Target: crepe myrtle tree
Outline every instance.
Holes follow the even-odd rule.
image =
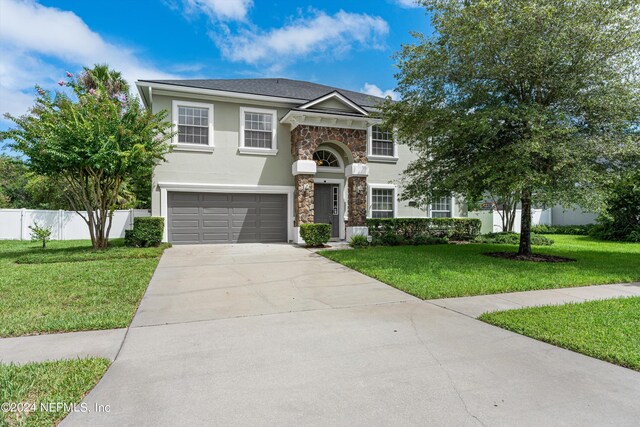
[[[459,194],[479,199],[488,193],[518,195],[522,211],[519,257],[531,257],[530,225],[532,205],[577,204],[593,209],[600,207],[606,182],[615,179],[617,156],[622,152],[637,151],[640,127],[640,0],[423,0],[435,31],[431,36],[414,33],[415,43],[403,46],[396,55],[399,102],[387,101],[381,110],[385,124],[396,129],[400,138],[417,153],[418,159],[410,164],[404,174],[404,197],[425,202],[444,195]]]
[[[165,120],[167,112],[163,111],[156,114],[142,108],[137,98],[130,96],[124,85],[120,91],[114,91],[111,82],[108,88],[100,79],[86,75],[91,71],[87,69],[77,78],[68,72],[66,81],[60,80],[59,85],[68,89],[53,93],[36,86],[37,96],[35,104],[27,115],[16,117],[6,113],[5,117],[15,124],[15,128],[0,133],[1,138],[8,141],[8,146],[24,155],[32,171],[61,180],[65,187],[65,195],[73,209],[83,218],[89,229],[94,249],[107,248],[113,212],[124,192],[127,182],[141,173],[145,173],[164,158],[170,147],[167,141],[174,135],[171,124]]]

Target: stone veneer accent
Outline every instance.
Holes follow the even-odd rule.
[[[333,128],[321,126],[303,125],[299,125],[291,131],[292,153],[295,160],[312,160],[313,154],[321,143],[332,141],[339,142],[346,145],[352,154],[354,159],[354,163],[367,163],[366,151],[367,131],[358,129]]]
[[[299,227],[300,224],[310,223],[314,223],[314,175],[304,174],[299,174],[294,177],[295,182],[294,193],[294,227]],[[308,185],[308,189],[305,195],[304,185]]]
[[[367,205],[367,184],[366,177],[359,177],[356,176],[348,178],[348,217],[347,226],[362,226],[366,225]]]

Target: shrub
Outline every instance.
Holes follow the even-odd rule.
[[[138,217],[134,219],[134,226],[132,230],[125,230],[125,243],[127,246],[138,247],[147,247],[158,246],[162,240],[164,228],[164,217]]]
[[[385,218],[383,219],[368,219],[367,223],[373,244],[388,245],[395,245],[415,242],[416,240],[425,241],[429,238],[437,238],[449,240],[470,241],[480,234],[481,222],[479,219],[467,218]]]
[[[302,238],[305,242],[307,246],[314,247],[321,246],[325,244],[330,240],[331,234],[331,224],[316,223],[311,224],[300,224],[300,234]]]
[[[519,234],[510,232],[500,232],[498,233],[489,233],[475,238],[474,242],[478,243],[499,244],[511,244],[515,245],[519,244]],[[531,245],[546,246],[552,245],[554,241],[544,236],[533,233],[531,233]]]
[[[414,237],[411,242],[414,245],[426,245],[443,244],[447,244],[449,240],[445,237],[438,237],[421,234]]]
[[[634,242],[640,242],[640,169],[636,168],[612,186],[611,193],[606,203],[606,209],[598,218],[598,225],[592,229],[590,235],[600,239],[607,240]]]
[[[538,234],[553,234],[576,235],[589,235],[590,231],[594,228],[594,224],[587,224],[585,225],[565,225],[561,226],[557,225],[540,225],[532,226],[531,229],[532,232]]]
[[[28,227],[31,231],[31,240],[35,242],[35,241],[42,242],[42,249],[46,248],[46,242],[50,240],[50,237],[52,233],[51,227],[41,226],[35,221],[33,225]]]
[[[361,248],[366,247],[370,244],[369,243],[367,236],[361,235],[353,235],[349,244],[350,246],[354,248]]]

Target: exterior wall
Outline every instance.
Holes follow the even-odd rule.
[[[175,150],[166,157],[167,161],[158,165],[155,169],[153,178],[152,211],[153,215],[160,215],[160,192],[157,186],[157,182],[168,182],[235,185],[263,185],[294,186],[294,178],[291,173],[291,165],[293,161],[291,154],[291,139],[288,125],[277,125],[277,155],[240,154],[238,150],[240,134],[240,107],[268,108],[277,110],[277,120],[283,117],[290,108],[267,106],[261,104],[239,103],[218,100],[185,98],[179,96],[159,95],[153,94],[153,111],[158,112],[164,109],[169,112],[167,119],[171,121],[172,100],[196,101],[214,104],[214,152],[181,151]]]

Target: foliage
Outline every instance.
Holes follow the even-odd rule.
[[[585,236],[556,235],[554,245],[536,247],[536,254],[544,254],[577,259],[574,263],[560,263],[515,262],[499,258],[488,257],[482,254],[488,252],[511,251],[503,245],[480,244],[404,246],[372,246],[366,250],[350,251],[320,251],[321,255],[420,298],[426,299],[455,297],[571,287],[610,283],[640,282],[640,270],[637,263],[640,258],[640,244],[631,243],[605,242]]]
[[[132,230],[125,230],[125,245],[132,247],[154,247],[159,246],[162,241],[164,226],[164,217],[136,217],[134,220],[134,226]]]
[[[419,156],[405,171],[403,197],[423,204],[449,194],[462,194],[476,200],[488,192],[499,194],[518,194],[523,208],[519,254],[530,257],[530,213],[532,205],[577,204],[595,210],[600,207],[606,192],[606,185],[618,172],[620,157],[629,152],[638,152],[640,129],[640,19],[638,0],[580,0],[569,2],[550,0],[496,0],[478,1],[422,0],[432,18],[433,36],[415,35],[416,43],[403,46],[397,57],[399,102],[386,101],[383,110],[384,124],[397,130],[399,137]]]
[[[36,410],[29,406],[27,411],[0,411],[0,426],[51,426],[58,425],[67,414],[72,404],[80,404],[81,400],[97,383],[106,371],[110,364],[109,359],[99,358],[49,361],[18,365],[14,364],[0,364],[0,402],[29,403],[34,405]],[[44,405],[54,404],[50,410],[40,410],[40,403]],[[67,408],[54,406],[56,402],[65,403]]]
[[[137,98],[130,96],[126,91],[111,93],[113,86],[111,80],[103,82],[91,76],[91,86],[85,86],[88,70],[76,79],[69,73],[69,82],[60,84],[68,88],[72,94],[61,92],[52,94],[39,88],[36,103],[29,114],[21,117],[5,116],[16,124],[16,128],[0,133],[0,138],[14,140],[8,145],[27,157],[29,166],[33,172],[58,179],[65,184],[65,195],[72,208],[80,214],[88,225],[94,249],[107,247],[113,212],[122,201],[127,181],[149,172],[157,162],[162,161],[169,150],[168,140],[173,136],[172,125],[165,120],[167,112],[163,111],[156,114],[143,110]],[[115,80],[118,72],[113,72]]]
[[[361,248],[369,246],[369,242],[367,236],[361,235],[353,235],[349,244],[350,246],[354,248]]]
[[[31,231],[31,240],[34,241],[42,242],[42,249],[46,248],[46,242],[50,240],[50,237],[52,233],[51,227],[41,226],[34,220],[34,224],[28,227]]]
[[[131,321],[165,247],[140,249],[124,247],[123,239],[112,239],[107,249],[93,250],[90,241],[50,241],[46,251],[42,251],[37,244],[26,241],[0,241],[0,337],[87,330],[109,329],[127,327]]]
[[[485,314],[479,318],[483,321],[545,342],[640,371],[640,309],[640,297],[613,299],[555,306],[536,307]]]
[[[509,232],[501,232],[497,233],[490,233],[476,237],[473,242],[479,243],[500,244],[508,244],[517,245],[519,242],[519,236],[517,233]],[[531,233],[531,244],[537,246],[548,246],[553,245],[554,241],[544,236],[533,233]]]
[[[554,234],[577,235],[589,235],[590,231],[594,228],[594,224],[588,224],[584,225],[562,225],[564,226],[556,225],[536,225],[531,227],[532,233],[541,234]]]
[[[411,244],[416,245],[427,245],[442,244],[446,244],[450,241],[445,237],[439,237],[422,234],[417,234],[410,242]]]
[[[382,218],[380,219],[367,219],[367,225],[369,229],[369,233],[372,237],[372,244],[393,246],[403,244],[415,244],[416,240],[424,242],[431,238],[444,238],[448,240],[469,241],[480,234],[481,222],[479,219],[462,218]]]
[[[612,186],[612,190],[604,211],[598,219],[598,225],[592,229],[591,234],[594,236],[604,240],[613,240],[635,242],[640,242],[640,166],[623,179],[617,182]]]
[[[310,224],[300,224],[300,235],[305,242],[307,246],[312,247],[317,247],[322,246],[330,240],[331,236],[331,224],[315,223]]]

